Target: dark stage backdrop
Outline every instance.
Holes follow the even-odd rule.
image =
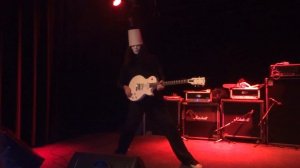
[[[122,123],[126,113],[126,100],[121,89],[117,88],[117,79],[123,55],[127,46],[127,11],[125,7],[113,8],[110,1],[94,0],[58,0],[54,1],[38,0],[21,1],[13,0],[8,2],[1,2],[1,31],[0,35],[1,55],[1,119],[1,125],[21,134],[24,140],[34,145],[47,143],[64,138],[85,133],[117,130]],[[168,80],[202,76],[206,77],[207,83],[204,88],[221,88],[223,83],[236,83],[238,79],[243,77],[251,84],[262,83],[269,72],[269,65],[283,61],[294,63],[300,62],[298,15],[299,3],[295,1],[280,2],[262,2],[258,0],[247,0],[243,1],[233,0],[194,0],[186,2],[179,0],[166,0],[162,1],[146,0],[139,2],[143,11],[140,15],[143,34],[145,43],[150,51],[158,55],[162,62]],[[202,89],[187,85],[170,87],[165,90],[165,94],[177,93],[182,94],[184,89]],[[17,118],[20,113],[22,123],[19,127]]]

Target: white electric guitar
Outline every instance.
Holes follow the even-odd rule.
[[[129,89],[130,87],[132,95],[129,97],[128,98],[132,101],[136,101],[141,100],[144,96],[148,95],[151,96],[153,95],[153,91],[156,87],[158,83],[157,79],[155,76],[151,76],[148,78],[147,79],[145,78],[141,75],[135,75],[131,80],[129,84]],[[170,81],[164,81],[163,84],[164,86],[171,85],[185,84],[188,83],[193,85],[197,85],[204,86],[205,84],[205,77],[197,77],[199,78],[194,78],[178,80]]]

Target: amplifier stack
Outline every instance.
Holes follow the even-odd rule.
[[[228,138],[251,139],[262,141],[265,136],[263,136],[264,131],[264,127],[258,125],[264,112],[265,101],[260,99],[260,89],[249,89],[245,88],[243,89],[234,89],[230,91],[230,98],[224,98],[217,102],[212,102],[212,96],[208,94],[207,90],[203,91],[190,91],[186,92],[185,101],[183,101],[181,108],[181,116],[182,135],[187,138],[202,139],[208,139],[217,140],[221,138]]]
[[[300,92],[300,64],[292,64],[288,62],[282,62],[270,65],[270,73],[269,78],[265,78],[266,98],[266,108],[269,112],[267,116],[265,121],[266,127],[266,143],[285,145],[300,146],[300,138],[297,133],[300,131],[300,124],[299,120],[300,116],[300,106],[299,102]]]
[[[221,101],[217,102],[212,101],[212,95],[209,89],[202,91],[186,91],[185,98],[169,99],[164,98],[169,105],[168,108],[178,126],[178,129],[183,137],[193,139],[198,139],[217,140],[221,138],[231,138],[250,139],[261,140],[264,138],[263,133],[265,132],[263,127],[259,126],[260,119],[264,112],[264,100],[251,98],[247,100],[247,96],[240,99],[234,98],[221,99]],[[170,108],[170,102],[174,102],[172,110]]]
[[[184,98],[178,97],[171,97],[165,100],[168,105],[168,109],[171,113],[175,121],[182,136],[186,138],[214,140],[220,140],[224,138],[254,140],[258,142],[286,145],[284,144],[300,146],[300,139],[297,133],[300,131],[300,122],[298,122],[300,117],[300,106],[299,102],[300,88],[299,90],[300,82],[299,70],[300,64],[286,66],[276,65],[271,65],[270,70],[271,70],[269,78],[265,78],[265,82],[258,87],[230,88],[227,97],[222,97],[216,101],[210,89],[198,91],[185,91]]]

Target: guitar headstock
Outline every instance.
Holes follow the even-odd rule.
[[[188,79],[188,83],[191,83],[189,84],[200,86],[198,85],[203,86],[205,85],[205,77],[194,77],[196,78],[192,78]]]

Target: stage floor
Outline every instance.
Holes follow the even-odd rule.
[[[210,140],[205,140],[189,139],[184,141],[187,147],[197,160],[202,164],[204,168],[267,168],[300,168],[300,150],[296,147],[261,144],[249,142],[233,141],[229,142],[225,141],[217,142]],[[100,133],[98,134],[85,135],[80,137],[35,148],[32,149],[45,159],[41,167],[42,168],[66,168],[75,152],[85,152],[93,154],[106,155],[113,155],[113,152],[117,144],[118,137],[118,133]],[[128,156],[137,156],[141,158],[144,163],[146,168],[179,168],[183,167],[173,153],[166,138],[159,135],[140,135],[135,138],[128,154]]]

